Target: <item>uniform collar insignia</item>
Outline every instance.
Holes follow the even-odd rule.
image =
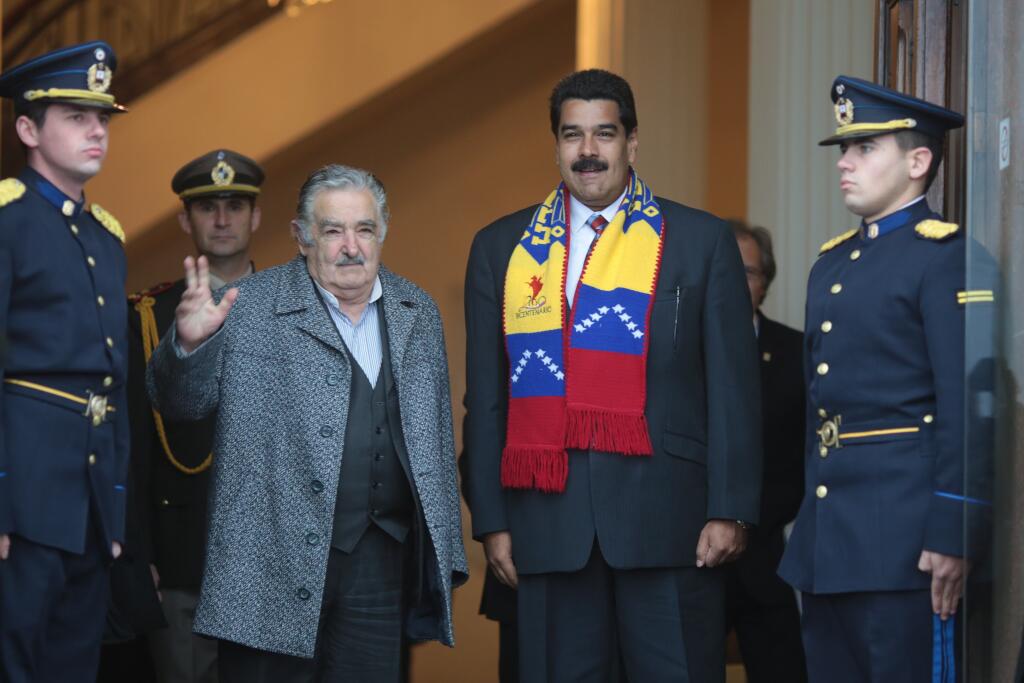
[[[925,199],[921,200],[892,213],[870,224],[862,220],[861,227],[861,236],[870,239],[875,239],[907,225],[916,223],[932,213]]]
[[[74,218],[80,215],[85,205],[84,197],[78,201],[71,199],[47,179],[31,168],[27,168],[23,171],[22,178],[63,215],[69,218]]]

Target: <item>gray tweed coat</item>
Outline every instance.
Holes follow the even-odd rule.
[[[238,283],[240,294],[222,329],[192,354],[183,358],[173,343],[173,326],[153,354],[147,373],[148,389],[155,406],[169,419],[197,419],[216,412],[213,473],[205,571],[194,626],[195,632],[259,649],[305,657],[313,657],[330,543],[308,544],[310,534],[330,540],[350,393],[351,369],[338,332],[315,291],[302,256],[286,264],[254,274]],[[436,639],[453,646],[451,590],[467,578],[457,485],[447,360],[439,310],[425,291],[382,267],[383,308],[406,448],[427,534],[420,553],[427,586],[420,604],[410,606],[406,629],[414,639]],[[319,494],[309,485],[315,479],[325,484]]]

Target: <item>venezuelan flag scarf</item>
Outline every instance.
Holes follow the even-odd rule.
[[[505,488],[532,488],[547,492],[564,492],[568,471],[567,448],[592,449],[626,455],[649,455],[653,453],[644,412],[649,319],[660,263],[664,231],[664,219],[650,189],[632,172],[626,194],[615,216],[596,239],[585,262],[571,311],[567,317],[565,284],[571,221],[586,221],[589,216],[569,216],[569,194],[563,182],[537,210],[510,258],[504,290],[504,330],[511,377],[506,441],[501,464],[501,482]]]

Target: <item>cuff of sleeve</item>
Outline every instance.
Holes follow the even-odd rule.
[[[925,534],[923,549],[951,556],[964,557],[963,543],[964,539],[964,518],[966,502],[963,497],[954,495],[940,495],[936,493],[932,496]]]
[[[487,534],[510,530],[503,515],[494,514],[487,516],[474,513],[472,516],[472,527],[474,540],[481,542]]]

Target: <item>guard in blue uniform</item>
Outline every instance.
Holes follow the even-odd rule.
[[[14,99],[17,133],[25,149],[28,167],[17,177],[0,181],[0,336],[4,341],[0,406],[0,681],[94,681],[107,606],[109,563],[119,553],[123,535],[129,438],[125,386],[127,358],[124,233],[112,215],[84,198],[84,184],[99,171],[106,154],[110,113],[124,110],[109,91],[116,64],[114,52],[105,42],[92,42],[54,51],[0,74],[0,95]]]
[[[809,277],[804,348],[808,411],[805,496],[778,573],[804,594],[802,631],[811,681],[893,683],[955,680],[953,622],[967,569],[963,545],[965,507],[987,504],[964,494],[964,308],[980,301],[976,292],[965,291],[965,241],[962,229],[933,212],[924,196],[941,161],[945,132],[964,123],[960,114],[853,77],[838,77],[831,92],[838,128],[822,145],[840,145],[840,185],[847,208],[862,218],[861,225],[825,243]]]

